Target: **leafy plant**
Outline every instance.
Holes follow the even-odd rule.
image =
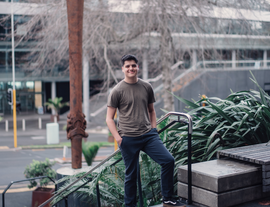
[[[196,102],[192,102],[176,96],[176,98],[187,105],[188,112],[193,118],[192,149],[192,163],[199,162],[215,159],[216,153],[219,150],[247,145],[267,142],[270,138],[270,96],[261,89],[252,73],[252,80],[257,86],[260,91],[251,90],[247,91],[233,92],[224,100],[215,97],[202,99]],[[88,197],[90,201],[95,201],[96,197],[95,187],[98,182],[100,183],[100,190],[103,206],[123,206],[124,184],[124,173],[125,169],[123,161],[117,162],[122,155],[119,153],[102,166],[91,175],[93,179],[88,185],[78,191],[78,195],[84,197]],[[188,132],[188,128],[186,124],[182,123],[178,123],[161,133],[160,136],[167,148],[174,157],[176,166],[174,174],[175,178],[175,190],[177,187],[177,167],[181,165],[187,164]],[[141,152],[140,160],[142,187],[144,202],[144,206],[147,206],[159,203],[161,198],[160,185],[159,166],[145,154]],[[157,127],[162,128],[171,121],[167,118]],[[66,177],[58,182],[68,181],[71,177]],[[79,187],[79,183],[78,183],[69,190]],[[201,102],[207,102],[206,106],[201,106]],[[80,184],[87,181],[83,180]],[[67,186],[69,182],[64,185]]]
[[[269,105],[270,96],[261,89],[252,73],[252,80],[258,87],[259,91],[252,90],[248,91],[233,92],[224,100],[217,98],[206,98],[193,103],[179,97],[175,97],[188,105],[189,112],[188,113],[193,116],[192,152],[192,158],[193,162],[199,162],[209,160],[214,158],[217,151],[222,149],[267,142],[270,138],[270,103]],[[178,165],[185,164],[187,163],[187,126],[175,126],[172,130],[177,131],[178,141],[174,139],[167,142],[165,146],[170,146],[174,142],[174,146],[170,147],[170,151],[176,155],[175,157]],[[202,101],[206,102],[208,106],[199,106]]]
[[[63,98],[61,97],[56,97],[52,100],[53,99],[48,99],[48,102],[45,103],[45,107],[46,105],[48,109],[52,109],[55,110],[57,116],[59,113],[61,108],[63,108],[65,106],[69,106],[69,103],[68,102],[62,103],[61,102]]]
[[[88,166],[92,166],[91,165],[99,149],[99,147],[103,144],[101,143],[85,142],[83,140],[82,145],[82,151]]]
[[[50,162],[48,158],[43,162],[35,160],[29,165],[26,168],[24,172],[25,177],[27,178],[31,178],[43,176],[47,176],[51,178],[55,178],[56,177],[56,173],[55,170],[52,169],[52,166],[56,163],[54,162]],[[42,178],[44,179],[40,179],[40,187],[43,187],[47,185],[51,180],[48,178]],[[35,180],[31,180],[30,183],[31,184],[27,186],[30,188],[34,188],[33,187],[37,186],[37,182]]]

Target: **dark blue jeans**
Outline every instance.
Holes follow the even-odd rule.
[[[136,207],[137,180],[137,164],[139,157],[140,151],[143,151],[148,155],[156,162],[161,166],[161,191],[163,196],[168,197],[172,196],[173,192],[173,185],[174,163],[174,158],[170,153],[165,147],[160,139],[156,129],[155,128],[147,133],[138,137],[132,137],[122,136],[123,139],[120,148],[125,165],[126,169],[125,174],[125,207]]]

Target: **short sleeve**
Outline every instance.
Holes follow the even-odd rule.
[[[153,89],[151,85],[149,83],[148,94],[148,104],[154,103],[156,101],[155,98]]]
[[[112,90],[109,95],[107,105],[108,106],[115,108],[118,108],[119,102],[119,96],[117,90],[113,89]]]

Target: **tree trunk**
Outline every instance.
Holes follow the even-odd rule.
[[[173,58],[172,51],[172,39],[170,31],[167,24],[168,18],[167,20],[166,11],[166,0],[162,0],[161,3],[161,9],[162,9],[160,30],[161,34],[160,48],[161,54],[162,77],[163,87],[164,92],[163,95],[164,105],[164,109],[168,111],[174,111],[174,97],[168,92],[172,92],[172,81],[171,74],[172,56]]]

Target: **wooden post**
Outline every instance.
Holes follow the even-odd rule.
[[[85,117],[82,111],[82,36],[83,14],[84,0],[67,0],[68,31],[69,35],[69,59],[70,81],[70,113],[68,114],[67,127],[67,138],[71,139],[72,167],[74,169],[78,169],[82,167],[82,138],[89,136],[85,132],[86,124]]]

